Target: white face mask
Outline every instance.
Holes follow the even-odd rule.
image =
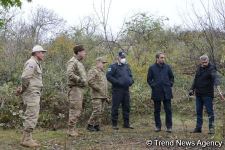
[[[119,61],[123,64],[127,63],[126,62],[126,59],[124,58],[123,58]]]

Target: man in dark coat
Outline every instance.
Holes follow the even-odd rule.
[[[158,52],[156,55],[156,63],[150,66],[148,71],[147,80],[148,83],[152,90],[152,93],[151,98],[154,102],[154,109],[155,127],[156,125],[155,131],[157,132],[161,131],[161,120],[160,116],[161,106],[161,101],[163,102],[164,108],[166,115],[166,125],[167,129],[166,131],[170,133],[172,132],[172,117],[171,100],[173,97],[172,92],[172,88],[174,81],[174,76],[170,66],[166,64],[165,63],[165,54],[162,52]]]
[[[197,70],[195,76],[189,95],[191,95],[195,94],[196,96],[196,104],[197,120],[196,127],[193,132],[194,133],[201,133],[202,126],[203,122],[203,106],[205,105],[207,112],[209,120],[209,134],[213,134],[215,133],[214,126],[214,113],[213,106],[214,90],[214,86],[218,89],[221,99],[225,100],[224,99],[223,95],[221,92],[219,85],[219,79],[217,73],[216,67],[209,62],[209,59],[207,55],[204,55],[200,57],[200,65]]]
[[[124,52],[119,52],[118,57],[118,62],[113,64],[109,66],[108,71],[106,75],[107,79],[112,85],[112,108],[111,112],[112,126],[113,129],[118,130],[119,128],[117,127],[118,115],[118,110],[121,103],[122,105],[122,107],[124,124],[123,126],[124,128],[133,129],[133,127],[131,127],[129,121],[130,103],[130,99],[129,88],[133,83],[134,82],[133,80],[131,71],[129,65],[126,63],[125,54]]]

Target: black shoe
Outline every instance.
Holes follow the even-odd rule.
[[[166,132],[171,133],[172,133],[172,128],[168,128],[167,127]]]
[[[215,129],[214,128],[210,128],[208,134],[215,134]]]
[[[116,126],[112,126],[112,129],[114,130],[118,130],[120,129]]]
[[[100,126],[99,125],[95,125],[94,127],[96,131],[101,131],[100,128]]]
[[[123,126],[123,128],[131,129],[135,129],[129,125],[127,126]]]
[[[94,132],[92,131],[97,131],[94,127],[93,125],[88,124],[87,129],[89,131]]]
[[[202,132],[200,128],[196,128],[190,133],[201,133]]]
[[[161,128],[157,127],[155,128],[155,132],[160,132],[161,130]]]

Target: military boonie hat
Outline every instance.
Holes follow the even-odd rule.
[[[126,57],[124,52],[120,51],[118,54],[119,57],[121,58],[125,58]]]
[[[96,58],[96,61],[99,61],[103,63],[107,63],[107,61],[105,57],[100,57]]]
[[[43,49],[43,47],[39,45],[35,45],[32,50],[32,54],[34,52],[38,52],[43,51],[41,52],[46,52],[48,50]]]

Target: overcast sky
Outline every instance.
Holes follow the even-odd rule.
[[[184,17],[191,9],[193,4],[197,9],[200,5],[199,4],[200,0],[112,0],[109,17],[109,24],[114,31],[118,31],[122,24],[125,18],[127,19],[134,14],[138,12],[148,12],[151,14],[158,16],[164,16],[169,18],[168,25],[172,26],[177,25],[182,25]],[[40,6],[53,10],[60,16],[66,20],[69,25],[75,25],[79,23],[79,20],[86,16],[91,16],[95,15],[94,6],[99,12],[100,5],[103,0],[32,0],[31,3],[24,2],[22,8],[23,11],[28,12],[33,8]],[[110,0],[105,0],[108,6]],[[209,0],[202,0],[203,2],[207,2]]]

